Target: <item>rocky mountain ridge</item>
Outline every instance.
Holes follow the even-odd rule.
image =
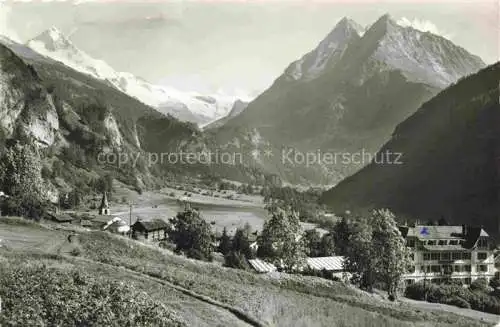
[[[342,19],[318,47],[298,61],[290,65],[271,87],[250,103],[242,113],[211,133],[223,148],[248,153],[275,153],[273,157],[248,158],[255,166],[277,174],[292,183],[307,183],[334,184],[358,170],[369,162],[352,163],[339,160],[334,163],[316,162],[310,165],[283,160],[281,153],[291,151],[301,157],[310,152],[326,152],[341,157],[345,154],[352,156],[364,151],[373,154],[389,139],[396,125],[415,112],[420,105],[431,98],[447,85],[484,67],[482,60],[442,37],[398,25],[389,15],[384,15],[365,31],[360,32],[359,26],[349,19]],[[316,65],[316,59],[321,59],[321,65]],[[310,73],[305,74],[311,68]]]

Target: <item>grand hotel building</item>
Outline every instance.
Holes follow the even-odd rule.
[[[425,280],[432,282],[439,282],[445,279],[456,279],[467,285],[478,278],[492,279],[496,272],[492,241],[487,233],[480,227],[464,226],[430,226],[400,227],[401,232],[411,253],[412,266],[405,278],[407,284]]]

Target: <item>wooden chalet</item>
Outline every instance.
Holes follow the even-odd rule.
[[[163,240],[167,238],[167,234],[170,227],[168,223],[161,219],[154,219],[150,221],[145,221],[138,219],[131,227],[132,237],[139,240],[158,241]]]

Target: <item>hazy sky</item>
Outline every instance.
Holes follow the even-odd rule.
[[[95,57],[106,61],[117,70],[131,72],[153,82],[162,82],[181,88],[202,91],[213,91],[219,88],[227,89],[241,89],[248,92],[264,90],[292,62],[315,47],[343,16],[348,16],[364,26],[372,23],[384,13],[389,13],[396,20],[403,20],[446,36],[489,63],[500,60],[500,17],[498,0],[452,1],[350,1],[246,1],[151,1],[134,3],[119,1],[81,1],[77,4],[67,1],[33,1],[25,0],[21,2],[8,2],[0,7],[0,32],[14,34],[23,42],[54,25],[70,36],[75,45]]]

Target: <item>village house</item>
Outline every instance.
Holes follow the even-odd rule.
[[[128,234],[130,230],[130,226],[122,219],[118,217],[114,217],[114,218],[107,222],[105,226],[101,229],[114,233],[124,235]]]
[[[313,271],[325,271],[329,273],[331,277],[335,277],[341,279],[349,279],[350,274],[346,273],[344,269],[344,264],[345,258],[342,256],[331,256],[327,257],[310,257],[306,258],[306,263],[307,267]]]
[[[120,219],[119,217],[115,217],[108,215],[95,215],[95,216],[88,217],[91,224],[91,226],[90,227],[94,229],[104,230],[105,227],[111,225],[113,221],[117,218]]]
[[[318,272],[322,272],[326,271],[333,277],[341,279],[349,279],[350,274],[346,273],[343,266],[345,258],[341,256],[331,256],[327,257],[307,257],[305,261],[304,266],[298,269],[300,271],[308,270]],[[248,260],[248,262],[255,271],[259,273],[267,273],[276,271],[280,270],[273,264],[257,258]]]
[[[267,273],[277,271],[277,267],[274,265],[263,260],[257,258],[255,259],[249,259],[248,262],[253,269],[258,273]]]
[[[496,270],[492,245],[492,241],[487,233],[481,227],[463,226],[418,226],[412,227],[403,226],[399,228],[411,253],[411,259],[412,263],[410,272],[405,275],[406,284],[427,280],[431,282],[439,282],[445,279],[452,279],[461,281],[464,285],[470,285],[472,281],[482,277],[489,280],[495,275]]]
[[[131,227],[132,237],[137,240],[158,241],[163,240],[167,238],[167,234],[170,227],[168,223],[161,219],[154,219],[150,221],[143,221],[142,219],[138,219]]]

